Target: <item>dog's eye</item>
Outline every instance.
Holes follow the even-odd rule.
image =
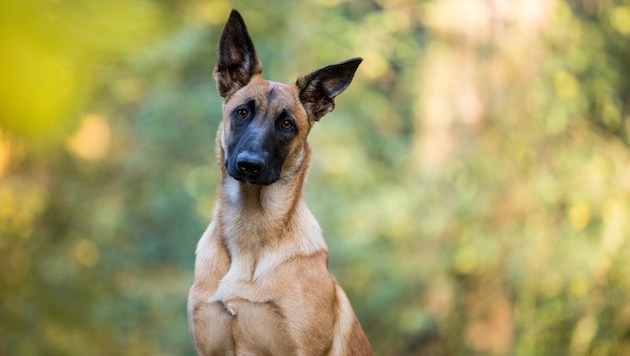
[[[249,113],[248,110],[244,109],[239,109],[236,111],[236,115],[240,118],[242,119],[247,117]]]
[[[287,130],[292,128],[293,127],[293,123],[289,120],[287,119],[283,121],[281,125],[281,128]]]

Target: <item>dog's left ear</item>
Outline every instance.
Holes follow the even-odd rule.
[[[308,114],[310,119],[317,121],[322,117],[335,108],[334,98],[343,92],[349,86],[358,67],[363,58],[354,58],[342,62],[324,67],[298,78],[296,85],[299,91],[299,98]]]
[[[222,32],[217,49],[217,62],[214,71],[214,77],[219,92],[222,97],[226,97],[231,95],[239,89],[248,84],[253,75],[262,74],[262,65],[258,57],[252,40],[248,33],[244,20],[238,11],[232,10],[229,18]]]

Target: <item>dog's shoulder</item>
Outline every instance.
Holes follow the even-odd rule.
[[[195,285],[210,290],[216,289],[218,282],[222,276],[226,274],[230,265],[230,259],[228,251],[224,241],[220,236],[216,225],[217,223],[213,220],[205,231],[197,244],[195,266]]]

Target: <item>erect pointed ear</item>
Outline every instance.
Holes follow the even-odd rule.
[[[354,58],[342,62],[324,67],[301,77],[296,81],[296,85],[299,91],[299,98],[311,119],[317,121],[326,114],[334,109],[334,98],[343,92],[349,86],[358,67],[363,58]]]
[[[253,43],[248,33],[247,28],[242,17],[238,11],[232,10],[229,18],[222,32],[217,49],[217,62],[214,71],[214,77],[219,92],[222,97],[227,97],[246,85],[250,80],[253,75],[262,73],[262,65],[259,60]]]

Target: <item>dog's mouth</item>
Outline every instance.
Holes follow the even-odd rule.
[[[267,182],[258,178],[247,177],[235,176],[231,176],[240,182],[245,184],[254,185],[259,185],[263,186],[271,184],[270,182]]]
[[[227,172],[231,177],[244,184],[266,186],[275,183],[278,179],[274,177],[269,173],[267,169],[263,168],[258,172],[253,172],[241,170],[226,162],[226,168]]]
[[[259,177],[253,177],[238,175],[234,175],[230,174],[231,177],[237,180],[242,183],[251,185],[255,185],[266,186],[275,183],[275,181],[272,181],[267,179],[263,179]]]

